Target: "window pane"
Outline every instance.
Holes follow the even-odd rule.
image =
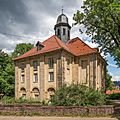
[[[48,62],[49,66],[49,68],[53,68],[54,62],[53,58],[49,58]]]
[[[68,37],[70,37],[70,31],[68,29]]]
[[[57,32],[58,35],[60,35],[60,29],[58,29]]]
[[[49,72],[49,80],[47,81],[54,81],[54,73],[53,72]]]
[[[21,83],[24,83],[25,81],[25,76],[23,74],[21,77]]]
[[[65,35],[65,28],[63,28],[63,35]]]
[[[38,82],[38,74],[34,74],[34,77],[33,82],[36,83]]]
[[[23,74],[24,70],[24,63],[22,63],[21,66],[21,71]]]
[[[88,73],[87,68],[88,61],[86,60],[82,60],[81,63],[82,71],[81,72],[82,78],[82,82],[83,84],[87,84],[87,71]]]

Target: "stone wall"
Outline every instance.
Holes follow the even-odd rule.
[[[0,113],[2,114],[7,113],[12,114],[14,115],[18,113],[22,113],[22,115],[28,115],[29,112],[29,116],[32,112],[33,116],[35,112],[38,115],[44,115],[44,116],[48,115],[65,116],[104,116],[113,115],[114,113],[114,107],[112,106],[94,106],[90,107],[74,106],[68,106],[70,107],[64,106],[49,106],[33,105],[26,105],[20,104],[22,105],[0,105]]]

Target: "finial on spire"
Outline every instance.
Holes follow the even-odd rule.
[[[63,13],[63,5],[62,7],[62,15]]]

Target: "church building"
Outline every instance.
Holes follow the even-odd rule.
[[[22,55],[14,59],[15,65],[15,98],[18,99],[21,97],[23,97],[27,99],[33,99],[42,101],[43,100],[49,100],[52,95],[54,94],[55,90],[59,89],[63,84],[65,84],[69,85],[73,83],[76,84],[80,84],[88,86],[97,90],[100,90],[105,88],[105,73],[106,63],[102,56],[100,54],[98,49],[96,48],[92,48],[85,43],[81,39],[77,37],[72,39],[70,39],[70,33],[71,27],[69,24],[68,19],[65,14],[62,13],[62,14],[58,16],[57,21],[55,27],[54,25],[55,34],[46,40],[42,42],[38,41],[36,44],[36,46],[29,51]]]

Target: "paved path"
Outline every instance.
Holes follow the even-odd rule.
[[[18,116],[0,116],[0,120],[119,120],[116,118],[109,118],[105,117],[97,118],[84,118],[80,117],[82,118],[78,117],[34,117],[36,116],[32,117],[28,117]]]

